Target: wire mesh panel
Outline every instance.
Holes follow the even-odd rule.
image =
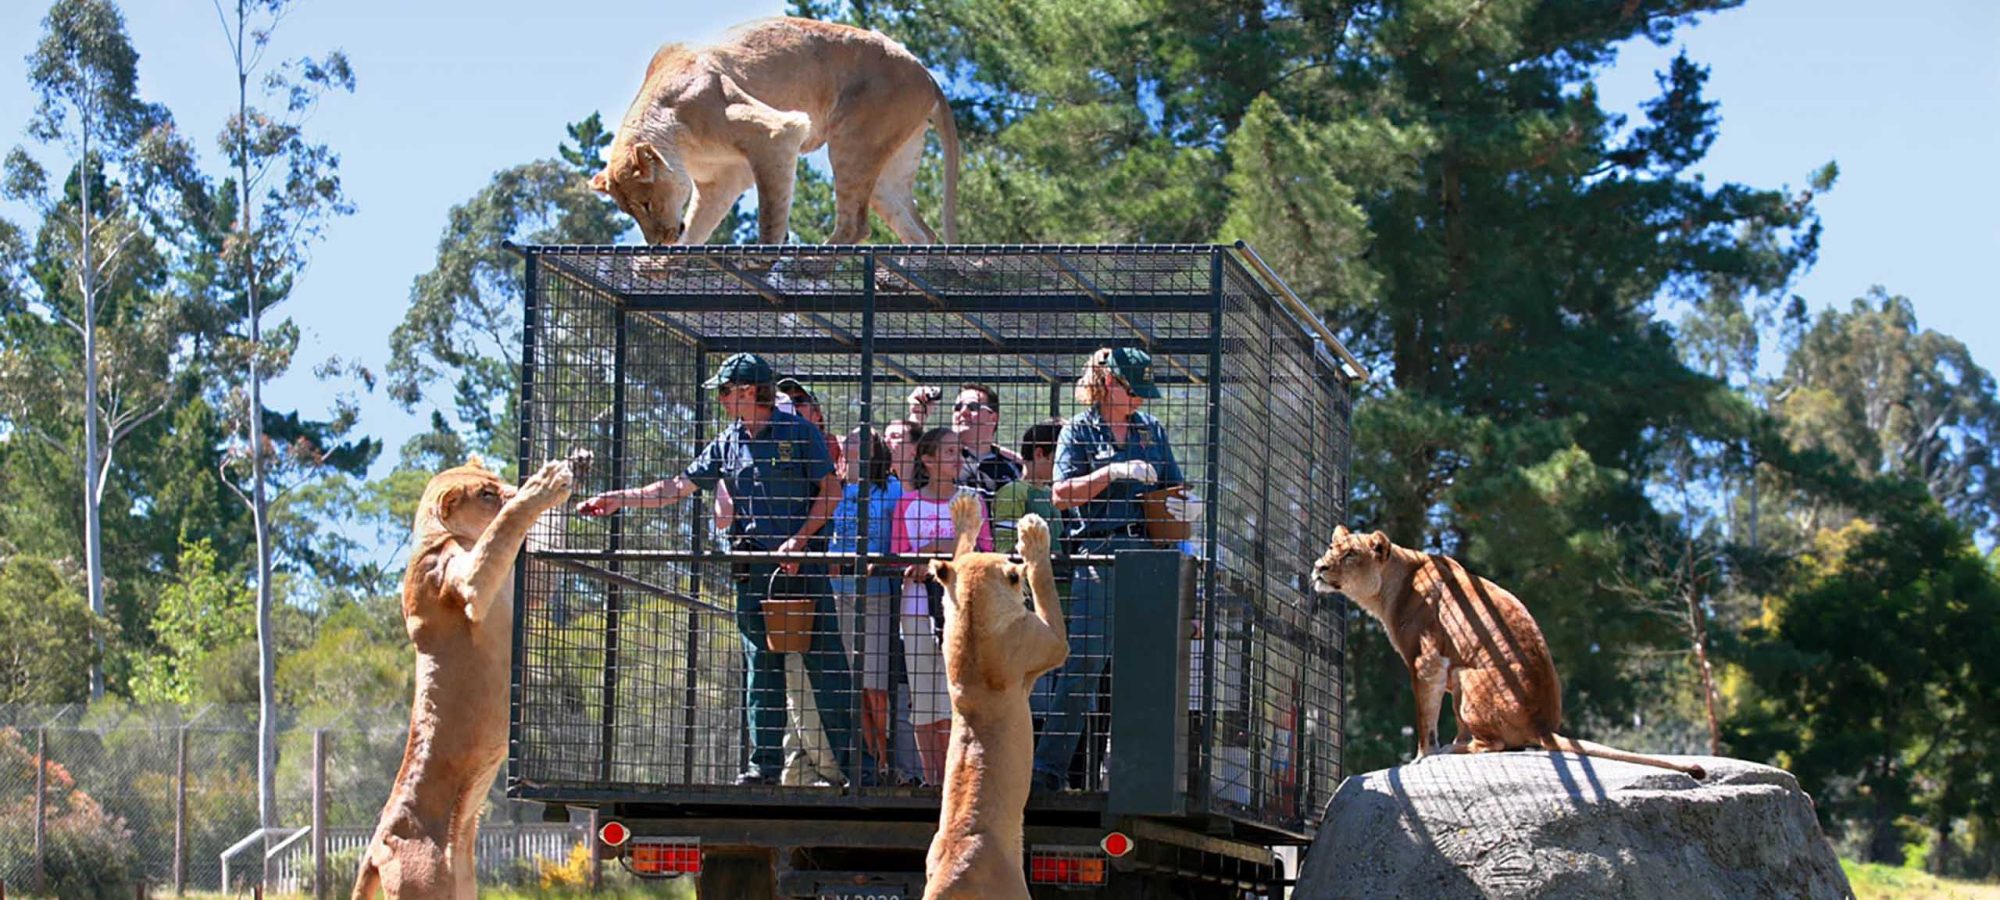
[[[1033,511],[1050,520],[1071,645],[1069,660],[1035,686],[1037,802],[1105,790],[1110,682],[1111,589],[1119,550],[1172,547],[1192,558],[1188,790],[1196,807],[1294,834],[1310,827],[1339,774],[1344,618],[1310,593],[1307,574],[1346,499],[1349,374],[1274,282],[1251,273],[1241,249],[1205,246],[916,248],[529,247],[521,434],[522,472],[587,449],[596,461],[575,492],[582,505],[544,517],[531,537],[521,573],[511,785],[518,796],[581,800],[702,798],[741,803],[935,803],[950,712],[939,655],[943,603],[923,564],[953,550],[952,499],[976,495],[978,548],[1011,552],[1018,518]]]

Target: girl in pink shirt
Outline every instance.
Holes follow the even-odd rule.
[[[930,581],[927,566],[911,565],[905,573],[900,623],[911,702],[911,723],[927,785],[940,785],[949,738],[951,706],[941,653],[933,623],[934,592],[941,593],[941,587]],[[963,462],[957,435],[948,428],[937,428],[924,433],[917,443],[913,490],[906,492],[895,517],[891,543],[892,552],[899,555],[950,554],[956,546],[950,507],[957,490],[955,483]],[[991,551],[992,537],[982,506],[978,550]]]

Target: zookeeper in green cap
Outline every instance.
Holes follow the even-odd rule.
[[[1052,502],[1064,515],[1076,553],[1096,554],[1151,547],[1144,531],[1144,514],[1138,494],[1155,488],[1182,484],[1182,475],[1162,422],[1140,410],[1146,401],[1160,398],[1149,354],[1137,348],[1107,347],[1094,352],[1076,386],[1076,398],[1090,407],[1066,421],[1057,439]],[[1075,572],[1068,611],[1069,657],[1055,674],[1034,762],[1034,783],[1039,789],[1063,789],[1087,714],[1097,704],[1099,678],[1109,661],[1110,568],[1080,567]]]
[[[828,522],[842,491],[820,430],[799,416],[776,408],[775,378],[770,364],[753,353],[738,353],[726,358],[702,387],[715,390],[725,415],[733,421],[679,474],[641,487],[608,491],[583,500],[575,509],[583,516],[606,516],[625,508],[653,508],[680,502],[702,489],[725,483],[736,509],[728,533],[732,550],[803,553]],[[735,567],[736,622],[743,637],[747,672],[746,711],[753,747],[747,766],[736,778],[736,784],[775,784],[782,768],[782,739],[786,719],[784,655],[769,650],[762,606],[777,570],[821,586],[825,578],[798,562],[755,562]],[[855,701],[849,668],[837,629],[815,628],[803,658],[827,738],[844,773],[856,771],[852,754],[863,753],[859,773],[866,785],[876,765],[855,741],[849,712]],[[816,587],[815,621],[834,621],[832,597]]]

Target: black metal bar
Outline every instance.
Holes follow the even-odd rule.
[[[538,254],[526,253],[524,257],[522,329],[523,343],[518,404],[519,434],[516,448],[518,473],[525,477],[534,432],[533,407],[536,383],[536,339],[540,321],[538,300],[540,291]],[[527,594],[527,571],[531,554],[524,553],[518,558],[514,574],[514,610],[511,643],[509,714],[509,751],[506,765],[509,784],[521,778],[523,707]]]
[[[876,249],[872,244],[807,244],[667,245],[591,244],[562,245],[516,244],[509,242],[507,248],[523,254],[535,254],[557,259],[564,257],[690,257],[803,258],[831,256],[850,256]],[[1136,256],[1204,255],[1235,246],[1220,244],[1092,244],[1024,243],[1020,244],[919,244],[897,245],[895,252],[902,256],[1032,257],[1056,254],[1079,255]]]
[[[1216,688],[1215,675],[1219,645],[1217,638],[1217,570],[1219,530],[1223,497],[1220,487],[1221,461],[1219,457],[1221,442],[1224,326],[1224,301],[1221,255],[1218,251],[1210,257],[1210,286],[1211,296],[1208,370],[1208,408],[1206,446],[1208,465],[1207,501],[1216,508],[1205,517],[1204,552],[1207,558],[1203,567],[1202,637],[1204,650],[1201,679],[1203,686],[1199,732],[1189,737],[1200,742],[1202,748],[1194,780],[1198,788],[1190,803],[1203,811],[1212,807],[1212,770],[1218,746],[1215,738]]]
[[[560,558],[544,558],[550,564],[612,584],[663,598],[683,607],[724,616],[732,616],[734,612],[699,599],[699,594],[685,593],[576,559]],[[611,559],[611,563],[617,563],[619,559]]]
[[[683,783],[695,783],[696,749],[699,733],[694,712],[698,707],[699,689],[697,674],[700,670],[702,629],[691,625],[688,632],[687,652],[682,674],[685,679],[683,733],[681,744]],[[708,550],[710,530],[707,518],[708,504],[697,500],[691,504],[691,548],[703,556],[713,556],[713,551]],[[709,391],[696,389],[694,393],[694,423],[707,424]],[[701,597],[701,565],[689,565],[689,597]],[[707,354],[697,352],[694,357],[698,369],[704,366]],[[725,621],[733,621],[733,610],[722,614]]]
[[[947,299],[952,309],[981,314],[1081,314],[1105,312],[1116,321],[1138,321],[1134,316],[1146,314],[1200,314],[1208,300],[1204,292],[1107,293],[1099,299],[1088,294],[1058,290],[1005,293],[951,293]],[[773,312],[804,313],[833,304],[858,308],[864,296],[859,289],[837,288],[809,293],[783,293],[770,286],[770,294],[755,292],[728,293],[715,291],[695,292],[636,291],[615,294],[625,308],[667,314],[714,314],[747,315]],[[936,303],[921,293],[896,293],[877,291],[878,313],[903,314],[937,311]],[[1158,338],[1147,328],[1134,333],[1148,345]]]
[[[709,351],[719,353],[750,352],[762,354],[843,354],[856,352],[856,348],[837,341],[805,335],[785,335],[746,334],[714,336],[705,343]],[[980,338],[889,335],[876,337],[876,352],[879,360],[884,353],[918,357],[989,355],[997,351],[990,343]],[[1088,336],[1066,337],[1040,337],[1036,343],[1036,353],[1058,357],[1083,356],[1107,344],[1103,338]],[[1210,341],[1205,338],[1175,338],[1162,341],[1163,352],[1199,355],[1208,351]],[[1013,376],[1016,381],[1064,380],[1063,372],[1043,363],[1032,377]],[[940,379],[926,376],[912,367],[896,372],[912,383],[923,383]],[[1162,383],[1187,383],[1186,376],[1166,375],[1155,379]]]
[[[623,603],[623,587],[614,581],[607,585],[604,618],[604,668],[602,684],[600,724],[601,742],[599,762],[600,778],[610,781],[615,759],[618,685],[620,666],[620,621]],[[614,313],[614,348],[612,364],[612,435],[613,457],[610,461],[610,484],[623,486],[626,476],[626,392],[629,333],[628,317],[620,311]],[[613,556],[609,566],[614,573],[620,573],[623,565],[616,555],[622,549],[624,520],[623,516],[611,516],[608,525],[607,548]]]
[[[861,377],[859,383],[859,422],[862,438],[857,444],[861,477],[857,479],[856,548],[853,577],[854,621],[835,625],[842,633],[851,629],[855,635],[857,654],[849,662],[860,661],[860,670],[851,672],[849,736],[861,746],[849,748],[849,758],[856,766],[846,773],[849,785],[858,785],[861,751],[867,744],[863,712],[868,653],[865,603],[869,600],[867,575],[873,561],[870,517],[874,484],[867,475],[877,441],[873,440],[873,397],[875,365],[877,255],[872,251],[863,254]],[[877,767],[886,771],[892,768],[893,743],[885,746],[890,759],[876,760]],[[837,616],[842,614],[837,598],[834,607]],[[890,696],[894,697],[893,678],[890,683]],[[892,730],[888,737],[893,742],[895,736]]]
[[[992,386],[1025,384],[1038,385],[1055,385],[1059,392],[1073,387],[1075,379],[1070,377],[1054,383],[1037,375],[992,374],[981,376],[984,382]],[[813,380],[821,385],[842,384],[858,384],[862,377],[858,371],[837,371],[821,370],[813,373]],[[810,343],[781,341],[772,338],[770,347],[764,352],[780,352],[803,355],[817,352]],[[954,379],[956,375],[939,374],[932,376],[904,379],[909,384],[929,383],[933,384]],[[1162,385],[1176,385],[1192,383],[1176,376],[1169,375],[1156,378],[1156,383]]]
[[[1271,526],[1270,509],[1275,452],[1261,453],[1254,464],[1259,472],[1260,490],[1258,527],[1252,547],[1251,563],[1260,595],[1269,582]],[[1250,663],[1252,650],[1263,633],[1264,607],[1253,599],[1240,638],[1244,649],[1245,675],[1251,704],[1246,709],[1260,710],[1269,708],[1265,700],[1271,689],[1271,663],[1268,659],[1260,665]],[[1268,787],[1270,765],[1267,755],[1274,724],[1261,714],[1253,714],[1249,716],[1251,763],[1250,797],[1259,809],[1272,809]],[[1275,342],[1272,338],[1274,303],[1260,303],[1259,326],[1264,347],[1259,357],[1264,363],[1263,377],[1252,388],[1262,394],[1260,409],[1271,410],[1276,378]],[[1261,447],[1274,448],[1272,432],[1273,416],[1267,414],[1260,417],[1262,430]]]
[[[790,552],[764,551],[714,551],[646,550],[626,548],[615,556],[608,551],[590,550],[543,550],[536,553],[537,560],[553,562],[575,561],[584,562],[603,562],[616,558],[631,561],[726,564],[734,562],[769,564],[784,562],[797,562],[826,564],[853,560],[853,554],[812,551]],[[934,559],[949,559],[949,554],[885,554],[875,557],[875,562],[893,565],[923,565]],[[1053,561],[1058,572],[1070,566],[1111,562],[1115,557],[1110,554],[1067,554]]]

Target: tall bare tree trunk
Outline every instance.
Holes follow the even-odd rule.
[[[82,335],[84,362],[84,457],[85,553],[88,582],[88,599],[93,616],[92,633],[97,652],[89,667],[89,694],[92,701],[102,700],[105,688],[102,661],[107,610],[103,575],[100,516],[102,474],[99,467],[98,400],[98,375],[95,335],[97,313],[96,279],[91,260],[92,239],[90,209],[90,115],[81,116],[80,246],[79,284],[83,305]]]
[[[251,466],[251,511],[256,543],[256,609],[259,658],[258,803],[260,827],[278,827],[275,803],[276,734],[274,685],[275,647],[272,625],[271,557],[264,438],[261,419],[261,316],[255,235],[253,225],[247,98],[248,67],[244,34],[248,13],[242,0],[237,0],[235,54],[238,83],[239,170],[241,253],[249,332],[247,417]]]

